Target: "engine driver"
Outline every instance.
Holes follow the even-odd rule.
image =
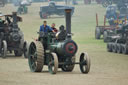
[[[47,25],[47,21],[45,21],[44,20],[43,25],[40,26],[40,30],[38,31],[42,32],[41,31],[45,33],[51,32],[55,32],[54,31],[51,27]]]

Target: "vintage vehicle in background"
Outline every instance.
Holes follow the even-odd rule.
[[[119,10],[121,7],[125,7],[128,2],[128,0],[98,0],[98,2],[101,2],[103,7],[108,7],[109,5],[116,4]],[[97,0],[96,0],[97,1]]]
[[[104,16],[104,25],[99,25],[98,20],[98,14],[96,14],[96,23],[95,36],[96,39],[101,39],[102,34],[103,36],[104,42],[108,41],[106,39],[107,36],[106,33],[108,31],[114,31],[116,28],[116,26],[110,25],[106,25],[106,16]]]
[[[121,14],[128,15],[128,0],[123,0],[119,2],[118,1],[117,7]]]
[[[105,25],[107,24],[106,20],[107,22],[106,16],[104,16],[104,25],[99,25],[98,20],[98,14],[96,14],[96,23],[95,36],[96,39],[101,39],[102,34],[103,36],[104,42],[108,42],[109,40],[108,36],[110,36],[115,35],[115,31],[121,27],[123,25],[127,24],[127,16],[123,18],[119,19],[119,17],[116,18],[118,19],[112,19],[109,21],[108,19],[109,25]]]
[[[0,7],[4,7],[7,2],[7,0],[0,0]]]
[[[40,13],[39,11],[40,18],[45,19],[43,18],[48,18],[49,16],[54,15],[64,16],[65,15],[65,11],[63,11],[67,8],[71,8],[72,10],[72,16],[74,12],[74,7],[70,6],[56,5],[55,2],[51,1],[51,3],[50,1],[48,6],[41,6],[40,9]]]
[[[28,12],[28,7],[25,5],[22,4],[18,7],[17,12],[19,14],[27,14]]]
[[[95,37],[96,39],[100,39],[100,36],[103,35],[104,42],[105,42],[109,41],[108,36],[111,36],[117,34],[115,33],[116,29],[120,28],[122,25],[127,24],[128,17],[126,13],[123,13],[117,12],[118,10],[117,6],[113,5],[111,5],[107,7],[105,16],[104,17],[104,25],[102,26],[97,25],[99,24],[98,21],[98,16],[96,13],[96,22],[97,24],[95,32]],[[108,21],[108,25],[106,27],[107,22],[105,21]]]
[[[32,2],[31,0],[14,0],[11,2],[15,5],[13,6],[20,6],[21,4],[26,6],[30,6]]]
[[[4,15],[5,18],[6,19],[1,22],[0,23],[0,53],[3,58],[6,58],[7,52],[13,53],[11,52],[14,51],[15,56],[22,56],[23,52],[25,53],[24,50],[23,46],[24,47],[25,47],[28,45],[24,43],[27,43],[24,41],[24,37],[23,33],[18,26],[18,22],[22,21],[22,18],[16,15],[18,14],[15,12],[14,11],[12,15]],[[23,45],[25,44],[26,46]]]
[[[107,51],[110,52],[119,53],[128,54],[128,24],[125,25],[116,30],[116,34],[112,36],[109,36],[109,38],[110,38],[108,43],[107,44]]]
[[[86,52],[81,53],[79,62],[76,62],[76,55],[78,48],[77,44],[72,40],[71,25],[71,19],[72,9],[68,8],[70,9],[65,9],[66,15],[66,31],[64,25],[60,26],[60,28],[59,32],[55,34],[56,33],[50,32],[46,33],[42,31],[38,32],[39,34],[38,40],[36,41],[31,42],[29,47],[28,58],[29,66],[31,71],[34,72],[41,72],[43,68],[44,65],[47,65],[50,73],[52,74],[56,74],[58,69],[59,68],[60,68],[65,72],[69,72],[73,71],[75,64],[79,64],[81,72],[86,74],[90,71],[90,67],[91,63],[90,62],[90,58]]]

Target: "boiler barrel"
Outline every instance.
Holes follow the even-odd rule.
[[[74,56],[76,53],[78,48],[76,43],[72,40],[67,40],[65,41],[56,43],[56,44],[50,46],[52,47],[50,47],[52,51],[58,54],[63,57],[64,56],[69,56],[67,57],[72,56]]]

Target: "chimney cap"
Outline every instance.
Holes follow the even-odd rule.
[[[71,8],[67,8],[66,7],[65,12],[71,12],[73,10]]]
[[[13,15],[17,15],[17,12],[12,12]]]

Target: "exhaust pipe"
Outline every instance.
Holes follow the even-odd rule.
[[[17,24],[17,14],[18,13],[14,12],[12,14],[13,19],[13,23],[16,24]]]
[[[18,28],[17,21],[18,21],[17,18],[17,12],[13,12],[12,14],[13,22],[13,26],[14,28]]]
[[[71,38],[71,13],[72,9],[68,8],[70,9],[65,9],[66,17],[66,26],[67,38]]]

